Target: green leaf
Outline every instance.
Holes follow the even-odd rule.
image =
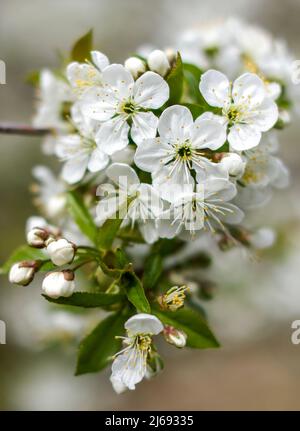
[[[145,264],[145,268],[143,277],[143,281],[144,289],[153,289],[156,285],[161,275],[163,267],[162,262],[162,258],[160,254],[157,254],[151,253],[146,260]]]
[[[121,340],[114,337],[124,335],[124,324],[128,317],[128,313],[118,312],[110,315],[100,322],[88,336],[83,339],[79,346],[79,351],[75,375],[79,375],[87,373],[99,371],[107,366],[111,360],[112,356],[116,354],[121,348]]]
[[[206,322],[200,314],[193,310],[189,309],[185,307],[185,308],[178,310],[175,312],[158,310],[158,309],[153,310],[153,314],[155,314],[163,323],[174,327],[185,332],[187,336],[187,347],[202,349],[207,348],[212,348],[219,347],[219,344],[211,330]]]
[[[91,30],[84,35],[79,39],[77,40],[72,49],[71,54],[71,59],[72,61],[85,62],[86,60],[90,60],[90,52],[93,48],[93,31]]]
[[[95,243],[97,235],[97,228],[94,222],[92,217],[83,201],[81,195],[76,191],[69,191],[68,194],[68,206],[69,212],[83,234],[85,234],[89,239]]]
[[[170,90],[170,96],[168,101],[168,105],[173,105],[179,103],[182,95],[183,87],[183,77],[184,79],[183,70],[183,66],[180,54],[178,51],[176,61],[170,71],[166,79],[167,83],[169,84]]]
[[[118,214],[117,214],[115,219],[110,219],[106,220],[104,224],[99,228],[97,236],[97,244],[100,248],[104,249],[108,249],[111,248],[113,242],[119,230],[121,224],[123,220],[122,218],[118,218]]]
[[[134,305],[138,312],[146,313],[150,313],[151,311],[150,305],[146,297],[144,289],[138,277],[132,272],[129,271],[124,273],[121,277],[120,282],[121,285],[125,290],[128,300]]]
[[[8,273],[12,265],[20,261],[29,260],[48,260],[48,257],[39,249],[34,248],[27,245],[23,245],[16,249],[8,259],[3,265],[0,270],[0,274],[4,274]]]
[[[191,100],[197,103],[201,103],[202,105],[202,97],[199,90],[199,84],[202,73],[202,70],[197,67],[197,66],[190,64],[184,63],[183,67],[184,73],[184,79],[185,89],[187,93],[187,94]]]
[[[66,298],[62,297],[55,299],[49,297],[45,295],[43,295],[46,300],[53,303],[66,305],[77,306],[87,308],[92,308],[106,306],[114,304],[120,302],[124,299],[124,295],[117,294],[101,293],[77,292]]]

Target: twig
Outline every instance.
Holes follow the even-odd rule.
[[[51,129],[47,128],[37,128],[27,125],[12,123],[0,123],[0,134],[24,135],[27,136],[43,136],[51,133],[52,131]]]

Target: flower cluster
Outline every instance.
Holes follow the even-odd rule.
[[[190,32],[181,36],[173,49],[160,50],[143,47],[123,64],[112,64],[103,53],[92,49],[90,32],[79,40],[73,48],[68,66],[55,73],[45,69],[39,75],[39,96],[34,126],[49,127],[49,132],[43,143],[44,153],[58,157],[63,169],[57,179],[47,167],[37,166],[32,173],[38,182],[32,187],[41,216],[29,218],[26,233],[29,252],[10,259],[10,282],[27,286],[37,272],[49,271],[42,284],[45,297],[52,302],[85,307],[101,307],[111,312],[82,343],[79,356],[77,374],[100,370],[113,358],[111,382],[116,390],[133,389],[145,376],[150,377],[162,368],[161,359],[153,343],[153,335],[163,334],[166,340],[177,347],[217,347],[218,343],[207,325],[205,317],[192,306],[204,292],[202,284],[185,277],[186,270],[194,265],[205,266],[210,258],[199,250],[195,257],[188,258],[179,264],[173,258],[178,250],[189,246],[189,242],[210,234],[223,251],[234,246],[255,249],[270,245],[270,235],[260,237],[264,229],[256,231],[247,224],[247,212],[267,202],[274,190],[288,185],[288,171],[276,154],[278,150],[278,131],[288,123],[297,103],[297,98],[291,89],[288,72],[292,57],[284,45],[262,30],[234,20]],[[86,281],[84,291],[76,291],[74,276],[79,268],[86,269]],[[101,338],[104,333],[107,345],[102,349]],[[119,352],[121,339],[125,347]],[[143,253],[138,247],[144,243]]]

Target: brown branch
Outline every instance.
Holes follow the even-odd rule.
[[[29,125],[18,124],[14,123],[0,123],[0,134],[24,135],[27,136],[43,136],[51,133],[52,131],[51,129],[47,128],[36,128]]]

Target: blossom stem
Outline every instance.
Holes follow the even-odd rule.
[[[23,136],[43,136],[52,133],[52,130],[49,128],[38,128],[27,125],[15,123],[9,123],[11,122],[7,123],[0,123],[0,134],[25,135]]]

